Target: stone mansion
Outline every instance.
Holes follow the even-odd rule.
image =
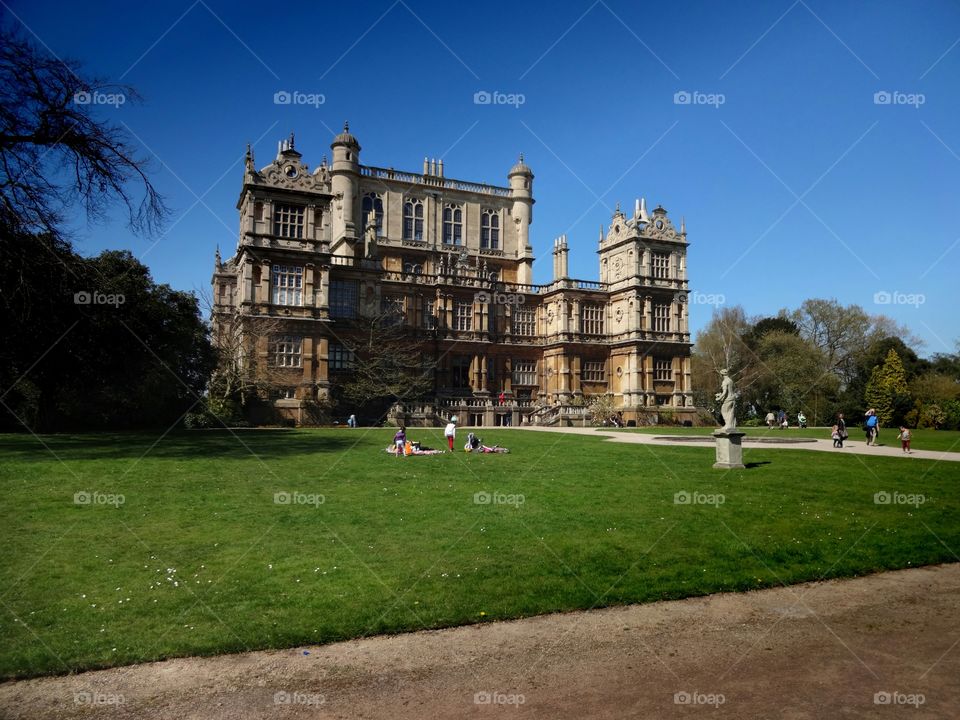
[[[668,408],[677,418],[694,420],[688,323],[687,238],[683,222],[678,232],[663,206],[649,211],[640,199],[629,216],[618,208],[598,238],[599,281],[569,277],[567,237],[554,239],[552,281],[542,285],[533,283],[533,172],[522,158],[507,173],[507,186],[453,179],[446,176],[443,161],[423,160],[422,173],[360,164],[360,143],[347,126],[332,141],[332,159],[310,170],[295,147],[293,137],[280,143],[276,158],[259,170],[248,148],[239,202],[239,239],[235,254],[223,262],[218,251],[212,280],[214,341],[240,337],[238,363],[269,369],[276,390],[271,402],[278,413],[298,423],[310,422],[309,407],[334,393],[357,359],[343,342],[358,314],[394,306],[404,329],[426,343],[433,365],[433,396],[394,402],[392,419],[412,425],[435,425],[456,414],[461,425],[580,424],[591,396],[610,394],[624,421],[644,421]]]

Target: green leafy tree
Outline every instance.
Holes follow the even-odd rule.
[[[868,407],[875,409],[881,424],[888,426],[900,421],[909,409],[910,399],[905,368],[897,352],[891,348],[882,365],[875,366],[868,381],[864,398]]]

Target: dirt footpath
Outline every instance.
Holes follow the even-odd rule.
[[[388,718],[392,720],[440,718],[783,718],[787,720],[865,718],[960,718],[960,563],[770,590],[539,617],[517,621],[346,642],[326,646],[205,658],[188,658],[70,676],[0,684],[0,716],[7,718],[215,719],[276,718]]]

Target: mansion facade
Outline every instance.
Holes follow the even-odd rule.
[[[398,398],[390,412],[395,421],[413,425],[439,425],[455,414],[462,425],[570,424],[585,420],[589,398],[608,393],[624,421],[645,421],[668,409],[678,418],[694,420],[688,323],[687,238],[683,222],[678,231],[662,206],[649,211],[640,199],[629,216],[618,208],[598,240],[599,281],[570,277],[566,236],[553,240],[551,282],[533,283],[533,172],[520,157],[501,186],[447,178],[443,162],[425,159],[420,173],[360,164],[360,144],[346,126],[332,141],[332,164],[325,160],[312,171],[302,160],[292,137],[280,143],[275,160],[258,170],[248,148],[239,202],[240,238],[234,255],[223,262],[218,251],[212,280],[214,340],[237,339],[238,364],[270,374],[276,411],[298,423],[309,423],[309,406],[334,394],[357,360],[347,342],[358,317],[393,309],[400,325],[421,343],[433,369],[433,391],[425,398]]]

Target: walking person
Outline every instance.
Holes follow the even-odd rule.
[[[866,414],[866,419],[864,426],[868,446],[876,446],[877,442],[876,441],[878,434],[878,418],[874,409],[869,409]]]
[[[768,429],[772,429],[774,425],[776,419],[774,414],[772,410],[769,411],[765,417],[765,419]]]
[[[357,420],[355,414],[351,414],[348,419],[347,421],[348,427],[352,428],[356,428],[357,426]]]
[[[839,437],[839,443],[835,446],[843,449],[843,443],[848,437],[848,435],[844,418],[843,413],[838,413],[836,425]]]
[[[833,425],[831,432],[831,436],[833,440],[833,447],[836,448],[842,447],[840,438],[839,429],[838,425]]]
[[[450,417],[450,422],[445,426],[444,434],[448,443],[448,447],[451,452],[454,450],[454,444],[456,433],[456,424],[457,420],[456,416]]]
[[[898,438],[901,442],[903,452],[907,454],[913,454],[910,448],[911,438],[911,430],[904,426],[900,426],[900,430]]]

